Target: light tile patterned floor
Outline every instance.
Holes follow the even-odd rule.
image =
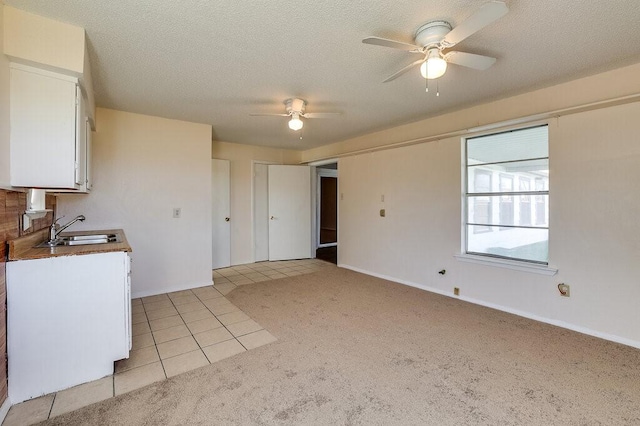
[[[214,270],[213,274],[214,286],[210,286],[151,296],[132,300],[133,346],[128,359],[116,362],[114,375],[15,405],[10,410],[2,425],[26,425],[36,423],[139,388],[164,379],[210,364],[251,349],[273,342],[277,339],[224,297],[236,287],[242,285],[316,272],[334,265],[317,259],[255,263]]]

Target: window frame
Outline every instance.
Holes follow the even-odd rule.
[[[537,272],[549,275],[555,274],[558,270],[549,267],[549,259],[543,261],[505,256],[497,254],[469,251],[470,226],[491,226],[502,230],[511,228],[534,229],[547,229],[547,250],[549,242],[550,228],[548,221],[546,227],[538,225],[538,220],[531,220],[529,225],[520,225],[506,226],[498,224],[494,225],[475,223],[469,221],[469,199],[484,196],[495,197],[511,196],[514,203],[515,210],[515,199],[519,200],[523,196],[531,196],[530,206],[535,204],[540,197],[547,196],[546,202],[542,203],[548,206],[549,189],[550,185],[548,176],[545,190],[539,190],[535,189],[536,178],[528,177],[530,191],[523,191],[515,188],[516,181],[512,176],[512,190],[507,192],[499,191],[484,193],[469,192],[469,167],[476,167],[480,165],[468,164],[468,141],[476,138],[515,132],[546,126],[548,138],[550,133],[550,126],[547,122],[505,129],[488,131],[469,135],[462,138],[462,176],[463,180],[462,197],[462,219],[463,234],[461,254],[454,256],[460,260],[475,263],[489,263],[511,269],[523,270],[531,272]],[[549,153],[547,149],[547,157],[529,158],[517,160],[501,161],[479,164],[487,166],[500,164],[539,160],[549,160]],[[514,221],[516,213],[514,209]]]

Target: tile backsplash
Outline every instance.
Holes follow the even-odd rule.
[[[44,218],[33,220],[29,229],[22,231],[22,215],[26,209],[27,199],[26,192],[13,191],[0,189],[0,405],[4,402],[7,396],[7,381],[6,314],[6,275],[7,241],[50,226],[54,217],[56,202],[55,196],[46,194],[46,208],[54,210],[54,212],[48,212]]]

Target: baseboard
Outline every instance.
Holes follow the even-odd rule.
[[[1,425],[4,421],[12,405],[8,397],[7,397],[0,408],[0,423]]]
[[[607,333],[601,332],[577,325],[540,316],[527,312],[473,298],[459,296],[455,296],[448,292],[443,291],[439,289],[385,275],[372,272],[345,264],[338,264],[339,267],[405,285],[467,302],[516,315],[522,317],[541,322],[578,332],[582,334],[588,335],[628,346],[634,347],[640,349],[640,342],[638,341]]]
[[[178,291],[185,290],[213,285],[213,281],[209,281],[202,283],[193,283],[180,286],[174,286],[157,290],[138,292],[132,293],[132,299],[150,296]]]

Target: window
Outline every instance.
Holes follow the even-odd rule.
[[[546,206],[546,199],[549,198],[542,195],[535,195],[535,223],[538,225],[542,225],[546,223],[548,214],[548,210]],[[536,191],[539,193],[543,193],[545,190],[545,179],[541,178],[536,178],[535,181]],[[549,179],[546,179],[547,184]],[[548,194],[548,187],[547,192]]]
[[[519,214],[520,221],[520,225],[531,225],[531,195],[520,195]],[[520,177],[519,180],[519,190],[521,193],[528,194],[530,191],[530,178]]]
[[[501,226],[500,231],[507,230],[512,230],[510,226],[514,224],[514,200],[512,195],[506,195],[513,193],[513,182],[514,178],[511,174],[500,173],[500,182],[499,193],[503,195],[500,196],[499,209],[499,223],[502,225],[510,225],[507,227]]]
[[[466,208],[465,226],[466,240],[465,253],[545,264],[548,260],[548,205],[549,184],[548,155],[548,126],[541,126],[475,137],[466,139],[466,188],[465,192]]]
[[[478,221],[488,223],[490,220],[492,214],[491,205],[491,201],[489,197],[485,197],[479,196],[474,199],[474,214]],[[476,170],[474,176],[474,191],[478,193],[487,193],[491,192],[492,186],[492,173],[482,170]],[[473,230],[474,233],[490,232],[492,228],[483,226],[476,226]]]

